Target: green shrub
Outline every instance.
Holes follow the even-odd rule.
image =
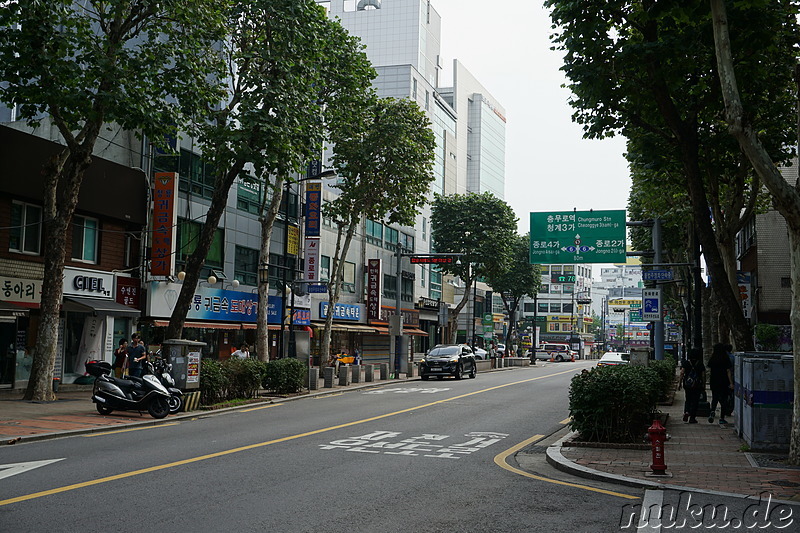
[[[578,432],[581,440],[603,442],[631,442],[639,440],[644,430],[651,421],[660,392],[660,381],[659,374],[656,370],[646,367],[633,365],[610,367],[598,367],[573,377],[570,387],[570,412],[572,429]]]
[[[265,389],[281,394],[295,393],[301,391],[304,385],[307,369],[305,364],[297,359],[289,358],[274,360],[266,365],[263,377],[262,384]]]
[[[649,361],[649,368],[656,372],[658,379],[658,383],[659,401],[666,400],[675,386],[676,372],[676,362],[673,357],[667,356],[663,361],[653,360]]]
[[[213,359],[204,359],[201,361],[200,378],[200,389],[201,395],[200,400],[202,405],[211,405],[224,400],[226,396],[229,385],[229,381],[228,374],[223,367],[222,363]]]
[[[228,389],[226,393],[226,399],[229,400],[243,398],[247,399],[256,397],[262,381],[263,376],[265,372],[266,363],[260,361],[255,359],[242,359],[234,357],[222,363],[223,368],[228,378]]]

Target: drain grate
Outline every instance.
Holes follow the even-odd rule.
[[[800,466],[797,466],[788,464],[788,455],[753,453],[749,453],[750,457],[754,460],[758,467],[765,468],[770,468],[791,469],[800,470]],[[798,487],[798,484],[794,485]]]

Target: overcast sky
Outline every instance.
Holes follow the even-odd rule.
[[[442,53],[445,69],[441,82],[445,87],[452,83],[452,59],[457,59],[476,77],[505,109],[507,118],[505,198],[517,214],[521,233],[528,232],[530,211],[591,210],[626,209],[630,183],[628,168],[623,156],[625,144],[621,137],[599,141],[583,140],[581,127],[571,121],[572,108],[568,105],[569,90],[561,87],[565,79],[559,68],[562,64],[560,52],[550,51],[550,19],[540,0],[509,0],[502,2],[483,0],[431,0],[442,19]]]

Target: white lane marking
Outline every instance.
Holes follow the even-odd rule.
[[[0,479],[6,478],[26,472],[30,470],[66,459],[64,457],[59,459],[36,461],[0,465]]]
[[[453,444],[449,444],[442,442],[451,437],[449,435],[427,434],[416,436],[393,442],[389,440],[400,436],[401,432],[385,431],[376,431],[364,435],[335,440],[328,443],[319,445],[321,450],[329,450],[338,449],[350,452],[393,455],[418,456],[433,458],[458,459],[463,456],[471,454],[498,442],[507,437],[507,434],[491,432],[473,432],[463,435],[469,440]]]
[[[649,532],[657,533],[661,533],[661,510],[663,507],[663,500],[664,494],[663,490],[646,490],[642,501],[641,512],[637,528],[640,531],[645,529]]]
[[[450,388],[426,388],[412,387],[410,388],[404,388],[382,389],[374,390],[365,392],[362,394],[384,394],[388,393],[405,394],[413,393],[428,394],[432,394],[440,392],[445,392],[451,390]]]

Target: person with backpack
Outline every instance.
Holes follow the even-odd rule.
[[[703,354],[701,348],[692,348],[689,352],[688,359],[684,359],[681,364],[679,388],[683,387],[685,394],[685,405],[683,419],[684,422],[692,423],[698,423],[696,417],[700,399],[705,387],[705,367],[703,363]]]
[[[730,410],[729,404],[730,394],[734,387],[734,383],[732,373],[732,366],[725,344],[714,344],[712,355],[708,363],[710,378],[709,380],[712,393],[712,398],[708,420],[710,424],[714,422],[715,412],[717,403],[720,403],[720,413],[719,424],[726,424],[727,422],[725,418]]]

